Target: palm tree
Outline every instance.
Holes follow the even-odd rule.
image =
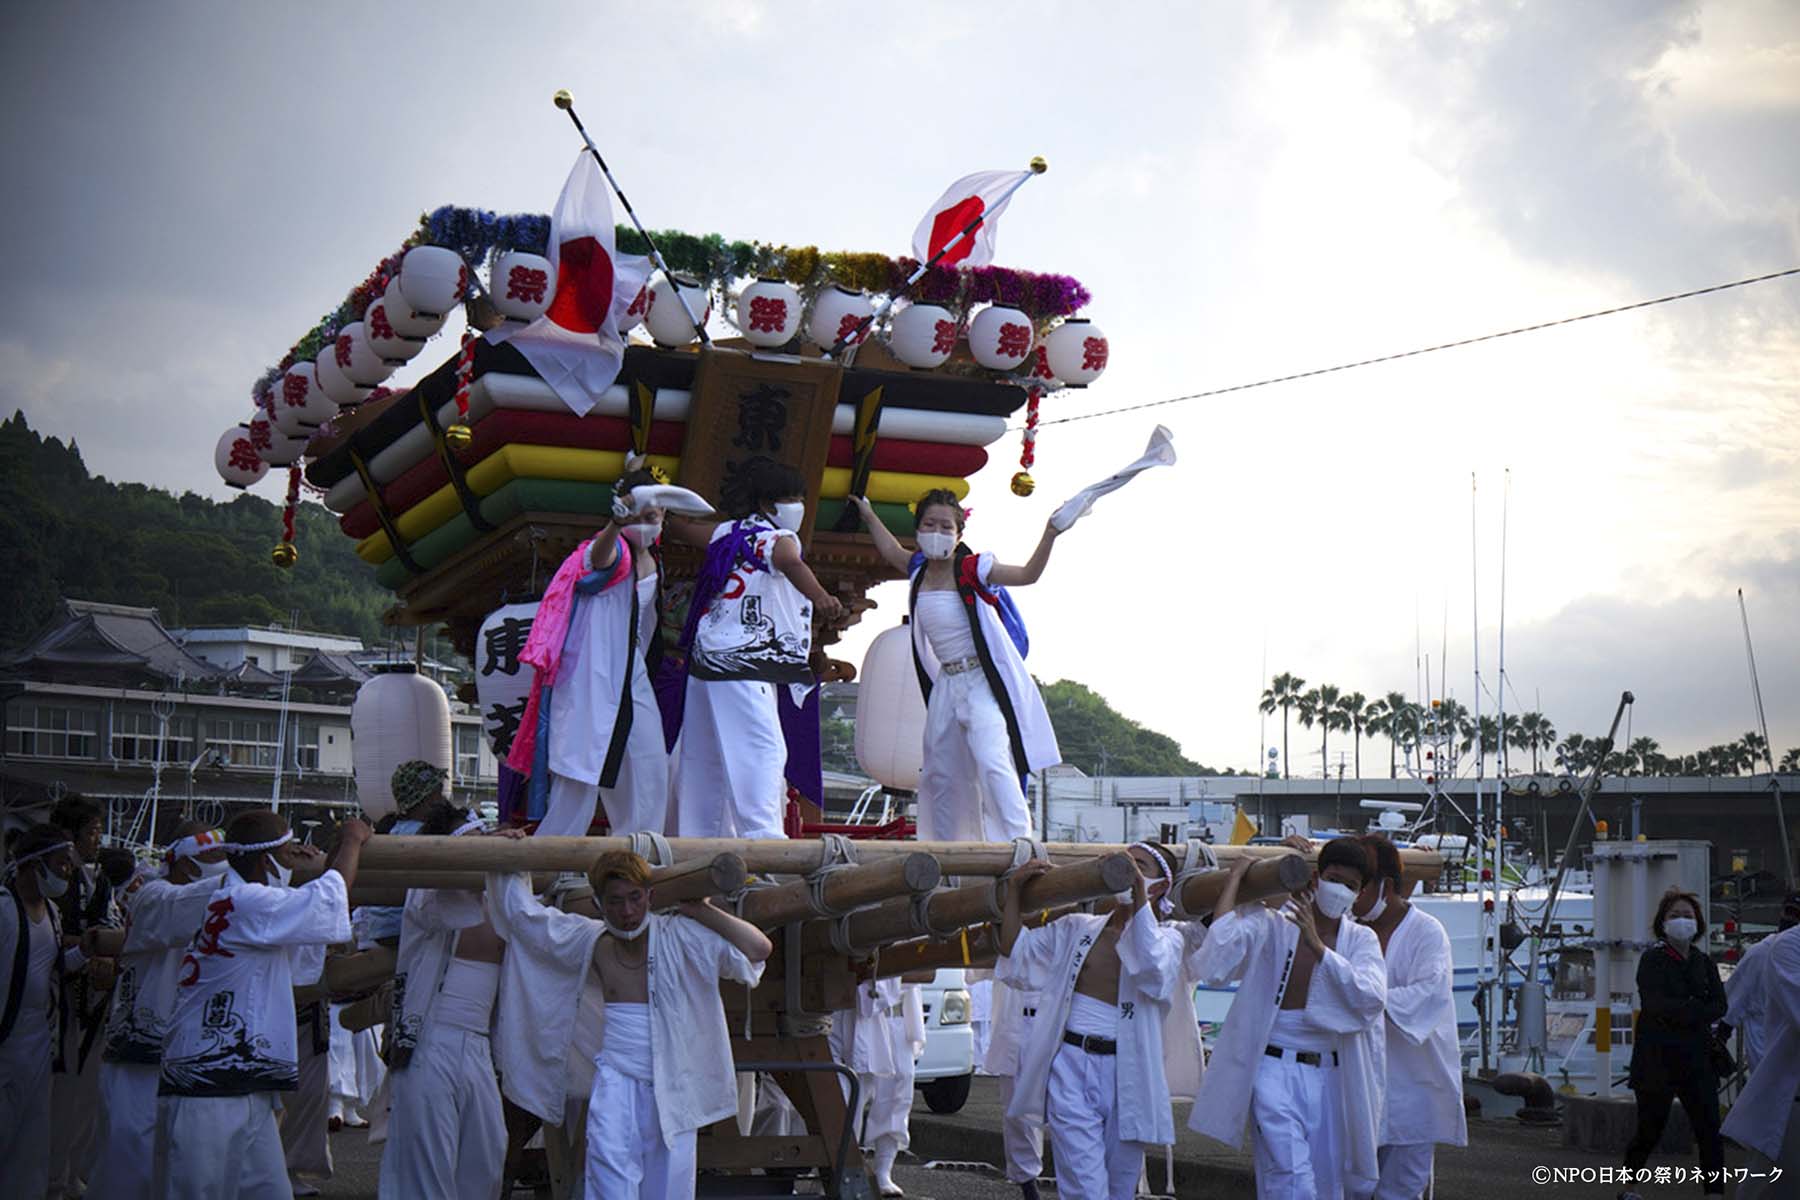
[[[1636,774],[1646,775],[1654,773],[1654,766],[1660,764],[1662,757],[1659,751],[1659,744],[1655,739],[1645,736],[1633,740],[1629,748],[1629,753],[1636,763]]]
[[[1783,773],[1800,773],[1800,747],[1794,747],[1787,750],[1781,758],[1779,770]]]
[[[1552,723],[1541,713],[1525,712],[1518,719],[1517,741],[1513,744],[1530,751],[1532,775],[1540,774],[1540,751],[1552,748],[1556,743],[1557,735]]]
[[[1372,720],[1380,714],[1382,702],[1378,700],[1372,703],[1360,692],[1353,692],[1340,698],[1337,707],[1348,722],[1353,735],[1356,778],[1361,779],[1360,762],[1360,743]]]
[[[1759,732],[1750,731],[1745,733],[1739,741],[1743,749],[1745,769],[1754,773],[1757,763],[1765,761],[1769,751],[1768,743]]]
[[[1288,751],[1288,721],[1289,709],[1299,703],[1305,679],[1288,673],[1280,673],[1273,678],[1270,687],[1263,693],[1259,706],[1263,713],[1273,713],[1277,708],[1281,709],[1283,720],[1283,778],[1290,778]]]
[[[1335,685],[1324,684],[1306,692],[1298,700],[1300,722],[1310,729],[1316,722],[1321,729],[1322,777],[1329,778],[1328,740],[1329,731],[1349,729],[1348,719],[1338,706],[1342,694]]]
[[[1568,734],[1558,746],[1558,757],[1569,774],[1579,774],[1586,770],[1591,763],[1592,747],[1595,743],[1590,743],[1585,736],[1577,732]]]
[[[1403,692],[1391,691],[1374,703],[1382,708],[1379,729],[1372,721],[1368,727],[1372,733],[1378,733],[1390,740],[1390,779],[1397,778],[1397,760],[1399,747],[1416,743],[1418,736],[1419,711],[1417,705],[1407,699]]]

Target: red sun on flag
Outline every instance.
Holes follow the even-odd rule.
[[[609,312],[613,300],[614,272],[612,259],[592,236],[582,236],[564,242],[560,245],[556,293],[545,316],[557,325],[572,332],[592,334],[598,331]]]
[[[980,196],[970,195],[953,205],[938,212],[933,222],[928,243],[928,259],[942,250],[971,222],[983,214],[985,205]],[[973,237],[960,239],[940,261],[940,265],[953,266],[967,258],[975,250],[976,242]]]

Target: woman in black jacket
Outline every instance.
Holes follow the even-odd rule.
[[[1625,1166],[1639,1172],[1661,1138],[1674,1099],[1680,1099],[1694,1132],[1707,1194],[1723,1194],[1723,1148],[1720,1134],[1719,1083],[1711,1060],[1712,1026],[1724,1017],[1728,1003],[1714,962],[1699,946],[1704,937],[1700,906],[1694,895],[1671,889],[1660,901],[1651,927],[1658,941],[1640,957],[1636,980],[1640,1008],[1628,1078],[1637,1102],[1637,1131],[1625,1154]]]

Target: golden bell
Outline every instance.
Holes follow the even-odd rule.
[[[292,568],[297,562],[299,557],[297,548],[292,542],[282,541],[271,551],[271,560],[275,566],[284,570]]]
[[[445,444],[454,452],[459,454],[467,450],[472,443],[472,431],[468,425],[461,422],[451,424],[445,429],[444,436]]]
[[[572,108],[572,93],[567,89],[559,89],[554,93],[553,102],[557,108],[566,110]]]
[[[1035,489],[1035,482],[1030,474],[1024,471],[1019,471],[1012,476],[1010,483],[1011,490],[1017,497],[1029,497]]]
[[[1028,162],[1029,169],[1035,174],[1044,174],[1047,170],[1047,161],[1041,156],[1035,156]]]

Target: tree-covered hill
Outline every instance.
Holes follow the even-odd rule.
[[[394,636],[381,625],[381,613],[394,602],[321,506],[303,502],[296,517],[300,563],[286,572],[272,565],[269,552],[281,535],[279,507],[249,493],[222,504],[190,492],[180,496],[134,483],[115,483],[88,472],[74,443],[39,436],[19,413],[0,424],[0,597],[0,649],[15,650],[52,620],[59,596],[156,607],[168,626],[288,623],[297,611],[300,627],[356,635],[373,647]],[[211,467],[197,459],[196,471]]]
[[[1060,680],[1040,687],[1064,760],[1090,775],[1135,776],[1195,776],[1221,773],[1183,756],[1176,739],[1148,728],[1116,711],[1105,698],[1076,681]]]

